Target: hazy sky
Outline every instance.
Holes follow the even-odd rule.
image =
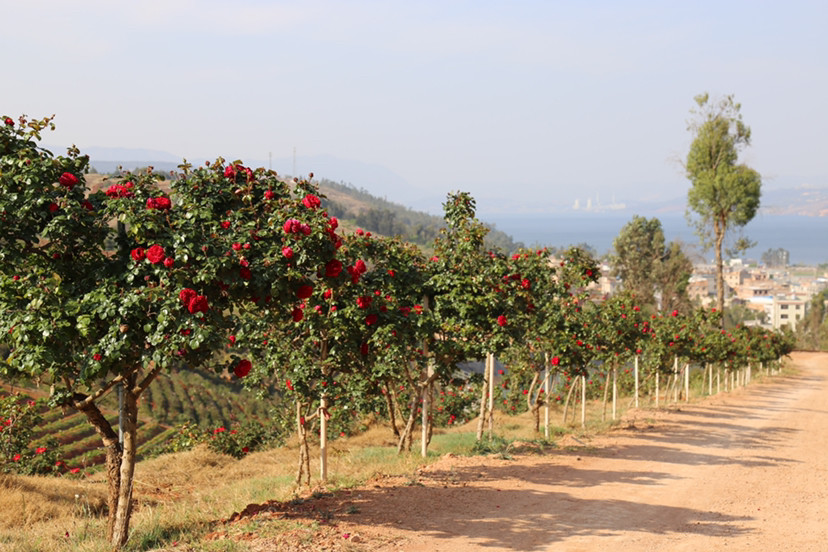
[[[765,176],[767,186],[827,185],[828,7],[827,2],[504,1],[233,1],[141,0],[136,2],[0,0],[1,115],[57,115],[58,131],[45,139],[48,143],[157,149],[190,158],[269,159],[322,155],[385,167],[406,183],[364,186],[374,193],[437,213],[448,190],[470,191],[477,199],[479,212],[536,211],[598,194],[605,201],[684,196],[688,185],[680,165],[691,139],[685,127],[696,93],[735,94],[755,140],[744,158]],[[338,181],[340,174],[320,174]]]

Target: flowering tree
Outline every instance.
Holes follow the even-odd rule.
[[[439,326],[439,338],[434,344],[447,363],[487,358],[487,375],[481,399],[481,412],[477,433],[478,441],[482,436],[486,408],[490,412],[493,356],[510,345],[509,318],[504,311],[500,290],[501,276],[506,272],[503,256],[485,250],[484,238],[489,230],[475,218],[476,203],[468,193],[458,192],[449,195],[443,206],[447,225],[435,242],[435,267],[429,285],[434,294],[432,307]],[[489,420],[490,429],[492,424],[490,415]]]
[[[608,393],[611,382],[612,388],[612,419],[616,419],[617,411],[617,372],[619,365],[633,357],[637,348],[639,311],[633,303],[629,294],[619,294],[612,297],[598,305],[596,318],[594,322],[598,327],[596,338],[597,342],[598,356],[603,362],[606,378],[604,394],[604,406],[602,418],[606,417],[606,412]]]
[[[504,305],[503,310],[507,309],[511,339],[510,346],[503,352],[503,357],[511,366],[511,380],[529,378],[530,382],[525,392],[527,406],[534,416],[536,432],[540,427],[540,407],[548,404],[548,392],[551,387],[549,367],[555,372],[560,362],[560,358],[548,355],[549,347],[547,337],[559,334],[563,319],[562,297],[568,297],[568,292],[558,277],[557,268],[551,261],[548,250],[523,250],[513,254],[506,264],[507,272],[501,277],[500,292]]]
[[[264,168],[254,171],[236,163],[225,167],[222,160],[199,170],[183,164],[183,177],[168,185],[153,174],[129,174],[105,190],[89,195],[82,177],[88,160],[75,150],[56,158],[35,143],[51,121],[21,121],[19,128],[7,124],[2,128],[0,218],[2,249],[0,253],[0,327],[11,352],[5,375],[22,375],[48,383],[53,388],[51,402],[81,411],[101,436],[106,449],[109,490],[109,536],[114,547],[126,543],[132,504],[131,496],[136,448],[138,399],[161,371],[174,366],[201,365],[224,347],[237,322],[237,304],[263,302],[278,308],[295,299],[293,272],[283,273],[270,244],[298,228],[285,222],[303,198],[292,198],[289,187]],[[124,438],[123,447],[96,403],[118,385],[123,389]],[[229,367],[244,377],[251,363],[243,358]],[[306,264],[318,268],[317,258],[309,258]]]

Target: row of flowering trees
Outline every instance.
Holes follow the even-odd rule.
[[[361,232],[345,233],[326,211],[316,187],[309,181],[282,182],[274,172],[219,160],[198,168],[184,163],[177,178],[168,183],[151,172],[128,174],[107,188],[91,193],[84,180],[88,159],[75,148],[57,157],[37,143],[52,120],[6,119],[0,127],[0,338],[10,351],[2,369],[5,377],[23,376],[51,385],[51,403],[82,412],[103,440],[109,486],[109,540],[117,548],[127,541],[136,450],[138,400],[161,372],[176,367],[208,365],[254,385],[266,382],[279,388],[279,399],[293,403],[301,446],[298,479],[309,475],[308,429],[319,425],[321,479],[327,478],[327,421],[334,406],[356,409],[380,397],[389,401],[389,415],[394,413],[394,389],[413,389],[412,405],[421,405],[424,448],[429,436],[428,398],[434,382],[450,380],[457,362],[496,356],[513,360],[512,365],[532,373],[531,403],[537,414],[539,389],[549,390],[550,371],[579,377],[597,369],[615,372],[621,361],[639,355],[652,369],[663,369],[671,356],[692,361],[740,363],[747,358],[759,358],[772,341],[725,340],[708,313],[644,317],[630,296],[595,303],[587,300],[583,290],[599,276],[594,259],[574,248],[553,264],[546,251],[521,251],[509,257],[484,247],[485,228],[475,217],[475,202],[467,193],[450,194],[444,207],[446,223],[430,260],[410,244]],[[119,387],[123,392],[124,444],[100,410],[100,399]],[[492,362],[481,399],[480,436],[486,415],[491,419],[494,374]],[[410,446],[418,408],[411,407],[400,436],[400,448]]]

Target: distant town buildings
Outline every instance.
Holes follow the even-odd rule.
[[[828,287],[828,275],[819,273],[817,267],[788,267],[746,266],[739,262],[732,262],[724,275],[726,305],[740,304],[759,314],[759,325],[769,328],[779,329],[786,325],[794,332],[799,321],[803,319],[813,296]],[[688,293],[691,299],[706,305],[713,305],[715,290],[715,268],[711,265],[696,265],[688,286]]]
[[[755,312],[757,320],[750,324],[776,329],[786,326],[795,331],[798,324],[804,318],[813,296],[828,288],[828,273],[820,271],[817,267],[765,266],[747,265],[738,260],[729,262],[724,275],[725,289],[725,302],[727,306],[738,305]],[[688,296],[695,303],[711,307],[715,302],[716,272],[713,264],[696,264],[687,288]],[[623,287],[623,283],[611,276],[611,266],[604,262],[601,267],[601,279],[590,287],[594,297],[608,297]]]

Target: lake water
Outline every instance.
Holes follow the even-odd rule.
[[[552,246],[559,247],[583,243],[589,244],[601,255],[611,250],[613,241],[618,235],[622,227],[632,219],[632,214],[605,213],[601,214],[579,213],[549,215],[480,215],[480,219],[495,226],[528,246]],[[817,217],[782,215],[758,215],[744,229],[744,236],[757,243],[744,257],[759,260],[763,252],[769,249],[783,248],[789,251],[791,264],[814,265],[828,262],[828,217]],[[700,249],[698,237],[680,213],[657,216],[661,221],[667,243],[676,238],[691,246],[690,250],[709,260],[713,258],[712,250],[705,252]]]

